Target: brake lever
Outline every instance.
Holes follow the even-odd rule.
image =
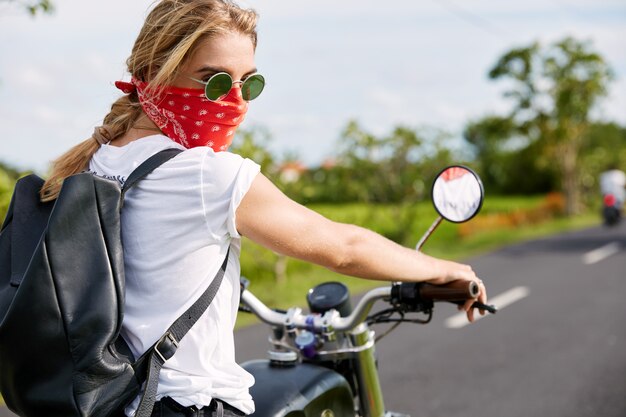
[[[496,306],[494,305],[487,305],[477,301],[472,304],[473,309],[474,308],[477,308],[485,310],[492,314],[495,314],[498,310]]]
[[[476,301],[472,304],[471,308],[475,308],[482,309],[492,314],[495,314],[498,310],[496,306],[494,305],[487,305],[477,301]],[[453,303],[459,305],[464,305],[465,301],[450,301]]]

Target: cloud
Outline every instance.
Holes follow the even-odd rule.
[[[46,73],[35,67],[28,67],[19,72],[15,77],[16,87],[21,89],[36,90],[40,91],[45,90],[51,90],[53,86],[53,78]]]
[[[40,123],[45,126],[56,127],[55,125],[62,123],[65,115],[61,112],[56,109],[52,108],[48,106],[39,106],[33,110],[33,122]]]

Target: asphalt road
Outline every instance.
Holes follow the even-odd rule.
[[[611,229],[600,227],[512,246],[468,261],[487,284],[491,299],[507,301],[498,296],[518,296],[518,300],[503,308],[495,315],[486,317],[469,326],[449,328],[449,319],[458,313],[452,305],[441,304],[436,307],[433,321],[427,325],[404,324],[377,344],[380,375],[387,409],[410,414],[414,417],[446,416],[499,417],[565,416],[570,417],[626,417],[626,221],[621,226]],[[236,333],[237,358],[241,362],[254,358],[263,358],[267,349],[268,328],[259,324]],[[6,409],[0,408],[0,417],[12,416]]]
[[[506,304],[496,315],[486,317],[471,325],[455,328],[448,327],[450,317],[458,315],[454,306],[447,304],[436,305],[433,321],[427,325],[404,324],[377,344],[379,370],[387,409],[410,414],[414,417],[447,416],[515,417],[519,416],[626,417],[626,222],[611,229],[600,227],[520,244],[468,261],[487,285],[491,298]],[[261,324],[236,333],[237,358],[240,362],[266,356],[268,329]]]

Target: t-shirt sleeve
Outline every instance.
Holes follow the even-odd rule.
[[[221,152],[215,153],[209,150],[203,159],[202,168],[202,196],[205,218],[210,231],[217,238],[224,232],[235,238],[240,237],[236,225],[236,210],[256,177],[260,171],[260,166],[251,160],[229,152]]]
[[[230,202],[228,219],[227,220],[227,226],[231,237],[240,237],[236,227],[236,211],[243,198],[249,189],[253,181],[260,171],[260,166],[251,160],[242,158],[240,169],[234,183]]]

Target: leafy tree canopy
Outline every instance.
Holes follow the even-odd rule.
[[[520,149],[525,149],[529,162],[549,174],[553,168],[557,184],[565,194],[567,212],[572,215],[581,208],[580,152],[592,124],[591,113],[594,107],[607,92],[609,83],[613,77],[612,72],[603,57],[592,49],[592,44],[569,37],[544,47],[538,41],[525,47],[512,49],[500,57],[489,73],[491,79],[509,81],[503,95],[513,102],[512,113],[501,117],[488,116],[481,120],[470,123],[465,132],[466,139],[475,146],[481,157],[492,159],[503,152],[503,144],[517,143]]]

